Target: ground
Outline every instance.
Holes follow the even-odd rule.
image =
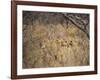
[[[89,65],[89,37],[86,36],[88,35],[69,20],[66,19],[62,14],[58,13],[52,13],[34,12],[23,12],[23,68],[35,68],[52,67],[59,67],[76,66],[82,66]]]

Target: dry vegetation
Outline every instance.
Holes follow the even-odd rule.
[[[63,14],[62,16],[62,13],[52,13],[34,12],[28,12],[24,11],[23,14],[23,68],[33,68],[50,67],[54,67],[71,66],[78,66],[89,65],[89,37],[88,37],[86,32],[82,31],[82,29],[78,28],[73,22],[65,18]]]

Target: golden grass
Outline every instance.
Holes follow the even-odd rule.
[[[35,25],[23,25],[23,27],[27,27],[27,29],[23,31],[24,36],[23,37],[23,48],[24,46],[23,53],[23,68],[31,68],[48,67],[56,67],[73,66],[78,66],[89,65],[89,40],[85,33],[79,29],[73,24],[70,22],[68,25],[64,23],[60,24],[47,24],[49,25],[44,24],[41,20],[39,23],[38,19]]]

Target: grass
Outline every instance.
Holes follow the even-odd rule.
[[[23,68],[33,68],[50,67],[58,67],[75,66],[82,66],[89,65],[89,40],[86,34],[86,33],[81,30],[75,25],[71,22],[69,20],[69,23],[67,24],[65,19],[60,14],[56,14],[56,17],[53,16],[48,13],[47,16],[45,13],[45,15],[47,18],[42,17],[44,16],[43,14],[39,15],[38,14],[38,18],[40,15],[40,18],[35,19],[34,24],[23,24],[23,58]],[[56,19],[60,19],[62,20],[57,20],[56,22]],[[48,23],[47,25],[46,23],[46,19]],[[53,21],[53,22],[51,21],[52,19]],[[63,20],[62,22],[60,21]],[[31,23],[33,22],[28,22]]]

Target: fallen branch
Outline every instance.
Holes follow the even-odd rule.
[[[87,24],[86,24],[82,21],[84,20],[79,19],[79,20],[73,16],[70,15],[70,16],[66,13],[67,14],[63,13],[62,14],[66,19],[70,21],[75,25],[81,30],[86,33],[86,34],[89,39],[89,31],[85,28],[89,25]]]

